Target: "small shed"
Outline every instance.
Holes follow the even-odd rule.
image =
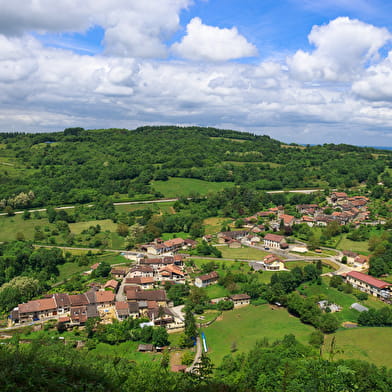
[[[154,350],[154,348],[152,344],[140,344],[138,347],[138,351],[141,352],[153,352]]]

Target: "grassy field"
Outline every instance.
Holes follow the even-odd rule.
[[[212,284],[214,285],[207,286],[206,289],[207,294],[210,299],[217,298],[225,297],[230,295],[229,291],[224,287],[216,284]]]
[[[121,236],[115,232],[111,232],[113,233],[110,233],[109,242],[109,247],[112,249],[124,249],[125,247],[125,238]]]
[[[247,262],[245,262],[230,260],[219,261],[217,258],[216,262],[219,267],[215,270],[220,274],[225,274],[229,270],[234,273],[239,272],[247,273],[252,271]],[[276,272],[268,271],[259,271],[255,273],[260,283],[269,283],[272,275]],[[218,287],[215,285],[207,287],[207,290],[215,294],[208,294],[210,298],[215,298],[221,296],[218,291],[224,288],[218,289],[219,288],[214,289],[213,287]],[[211,262],[211,260],[207,260],[199,259],[192,258],[198,268],[200,269],[201,265],[207,263]],[[199,273],[195,275],[200,275]],[[216,293],[213,291],[216,290]]]
[[[309,336],[314,329],[310,326],[301,323],[297,318],[290,316],[285,309],[277,309],[273,310],[269,305],[264,305],[256,307],[251,305],[246,307],[230,311],[224,312],[220,318],[210,326],[203,329],[206,335],[210,356],[214,364],[218,365],[224,356],[230,353],[231,345],[235,342],[239,352],[245,352],[251,349],[257,341],[265,337],[272,341],[283,338],[286,335],[291,333],[295,335],[300,342],[307,343]]]
[[[88,229],[91,226],[101,225],[101,231],[105,231],[108,230],[114,232],[116,232],[117,226],[117,224],[113,222],[113,221],[109,219],[104,219],[106,220],[96,220],[84,222],[70,223],[69,225],[70,229],[73,234],[79,234],[84,230]]]
[[[302,268],[311,263],[311,262],[304,261],[298,260],[300,261],[290,261],[285,263],[286,268],[291,270],[292,269],[296,267],[298,267]],[[322,269],[322,273],[325,273],[330,272],[334,270],[331,266],[323,264]]]
[[[212,192],[217,192],[225,188],[234,186],[234,183],[230,182],[210,182],[197,179],[179,178],[171,178],[167,181],[153,181],[152,185],[157,191],[161,193],[166,197],[173,197],[186,196],[192,193],[198,193],[203,195]]]
[[[348,250],[356,252],[360,252],[367,255],[369,254],[368,245],[368,241],[352,241],[346,238],[346,234],[344,234],[339,242],[337,246],[337,249],[342,250]]]
[[[207,235],[210,234],[214,234],[219,233],[223,224],[229,221],[231,222],[233,220],[228,220],[227,218],[211,217],[212,218],[208,218],[203,221],[203,224],[205,228],[205,232]]]
[[[96,348],[90,351],[88,355],[103,357],[112,357],[123,358],[140,362],[143,361],[149,362],[152,361],[160,361],[162,354],[158,353],[142,353],[137,351],[138,346],[140,342],[127,341],[116,345],[112,345],[104,343],[97,344]]]
[[[334,313],[340,322],[348,321],[355,322],[357,321],[359,313],[355,310],[349,307],[355,302],[360,303],[367,307],[380,308],[386,305],[373,297],[369,297],[367,301],[360,301],[352,294],[345,293],[329,286],[329,279],[323,278],[323,285],[311,284],[305,284],[301,285],[300,292],[307,296],[318,296],[322,299],[327,299],[330,303],[334,303],[342,307],[342,311]]]
[[[162,233],[160,237],[161,238],[166,241],[167,240],[175,238],[181,238],[185,239],[190,238],[190,234],[185,232],[178,232],[174,233]]]
[[[226,246],[219,246],[218,248],[222,253],[222,257],[225,258],[238,259],[257,260],[261,260],[269,253],[258,249],[246,247],[238,248],[231,249]]]
[[[206,323],[211,321],[217,318],[217,316],[221,314],[223,312],[216,310],[207,310],[201,315],[197,315],[195,316],[197,323]]]
[[[129,260],[122,256],[118,254],[110,252],[107,253],[99,256],[97,256],[97,262],[103,262],[107,263],[111,265],[116,264],[130,263],[130,260]]]
[[[23,220],[21,214],[10,217],[6,216],[0,216],[0,241],[12,241],[16,240],[16,235],[18,232],[23,233],[25,240],[33,240],[34,236],[34,228],[37,226],[42,227],[42,229],[46,226],[52,229],[56,226],[50,224],[46,218],[38,219],[33,219]]]
[[[69,262],[58,266],[59,272],[60,272],[58,277],[57,278],[57,282],[61,282],[75,274],[81,273],[85,271],[89,270],[89,266],[80,266],[76,263]]]
[[[174,213],[173,206],[174,202],[162,202],[162,203],[140,204],[130,204],[116,205],[115,208],[116,212],[123,213],[127,213],[133,211],[140,210],[149,209],[153,210],[155,214],[166,213],[170,214]]]
[[[329,359],[329,353],[331,341],[333,336],[336,336],[335,345],[336,350],[341,351],[341,352],[335,355],[334,360],[342,358],[347,359],[358,359],[368,361],[380,366],[384,366],[392,368],[392,353],[388,348],[392,347],[392,332],[391,328],[385,327],[360,327],[362,328],[357,328],[338,331],[333,335],[327,335],[325,340],[324,349],[324,357]]]

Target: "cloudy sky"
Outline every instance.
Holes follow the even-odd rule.
[[[131,129],[141,125],[166,124],[215,126],[266,134],[287,142],[310,143],[341,142],[362,145],[392,146],[392,2],[387,0],[88,0],[0,0],[0,131],[57,131],[72,126],[91,128],[122,127]]]

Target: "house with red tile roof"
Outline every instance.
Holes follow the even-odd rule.
[[[280,235],[269,233],[265,235],[264,240],[264,246],[270,248],[275,248],[279,249],[282,248],[286,248],[288,247],[286,241],[285,242],[285,237]]]
[[[105,289],[111,289],[115,291],[116,291],[119,285],[119,282],[117,280],[113,280],[113,279],[105,283],[104,288]]]
[[[392,283],[389,283],[360,272],[352,271],[346,274],[346,279],[347,283],[351,284],[353,287],[372,295],[376,297],[385,298],[390,298],[392,294]]]
[[[126,278],[125,281],[126,287],[129,285],[137,286],[145,290],[152,289],[154,288],[154,285],[155,281],[153,277],[136,277],[132,278]]]
[[[96,291],[95,294],[96,303],[98,307],[105,308],[111,306],[113,306],[115,301],[115,294],[111,291]]]
[[[264,269],[268,271],[278,271],[285,270],[285,265],[283,260],[277,256],[273,254],[268,254],[270,255],[265,256],[262,262],[263,266],[263,270]]]
[[[195,278],[195,286],[200,287],[205,287],[207,286],[218,282],[219,276],[217,272],[215,271],[213,271],[209,273]]]

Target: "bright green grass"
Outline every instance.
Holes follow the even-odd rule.
[[[124,237],[123,237],[118,234],[114,232],[113,232],[111,233],[110,234],[110,248],[113,249],[124,249],[125,245],[125,241]]]
[[[304,268],[307,264],[308,265],[313,263],[308,261],[304,261],[298,260],[300,261],[289,261],[285,263],[285,266],[286,268],[291,270],[296,267]],[[330,272],[334,270],[331,266],[323,264],[322,267],[322,273],[325,273]]]
[[[174,202],[163,202],[161,203],[156,203],[155,206],[158,207],[160,212],[164,214],[174,214],[175,212],[174,207],[173,209]]]
[[[109,252],[103,255],[97,256],[97,262],[104,262],[112,265],[114,264],[118,264],[129,263],[130,261],[124,257],[118,254],[114,253],[109,253]]]
[[[33,219],[23,220],[21,214],[19,214],[11,217],[5,216],[0,216],[0,241],[12,241],[16,240],[16,235],[18,232],[23,233],[25,240],[33,240],[35,231],[34,229],[36,225],[41,227],[48,226],[51,230],[56,226],[50,224],[46,218],[38,219]]]
[[[115,232],[117,228],[117,224],[113,222],[113,221],[109,219],[104,219],[106,220],[96,220],[84,222],[70,223],[69,225],[70,229],[73,234],[79,234],[84,230],[88,229],[91,226],[101,225],[101,231],[105,231],[108,230],[114,232]]]
[[[57,277],[57,281],[60,282],[70,277],[75,274],[81,273],[85,271],[89,270],[89,266],[79,266],[78,263],[72,262],[68,262],[66,263],[58,266],[59,272],[59,276]]]
[[[193,258],[192,256],[192,259],[195,263],[196,267],[200,269],[203,264],[214,262],[218,267],[217,270],[218,274],[221,273],[225,273],[229,270],[233,272],[245,272],[245,273],[250,271],[250,268],[247,262],[236,261],[232,260],[226,260],[214,259],[216,260],[201,259]]]
[[[215,234],[219,232],[223,224],[229,220],[227,218],[211,217],[212,218],[208,218],[203,221],[203,224],[205,228],[205,232],[207,235],[210,234]]]
[[[246,247],[239,248],[235,248],[231,249],[226,246],[219,246],[218,248],[222,253],[222,257],[225,258],[239,259],[254,260],[261,260],[269,253],[258,249]]]
[[[271,280],[272,275],[276,273],[277,272],[269,271],[258,271],[256,274],[257,277],[260,283],[269,284]]]
[[[125,204],[123,205],[115,205],[115,208],[116,212],[121,213],[125,213],[138,210],[149,209],[149,208],[153,209],[153,204]]]
[[[211,321],[217,318],[221,313],[221,311],[215,310],[206,310],[203,314],[199,315],[195,315],[196,321],[198,323],[206,323]]]
[[[344,234],[339,242],[337,246],[338,249],[343,250],[348,250],[356,252],[360,252],[364,254],[369,254],[368,243],[368,241],[352,241],[346,238],[346,234]]]
[[[185,239],[190,238],[190,234],[185,232],[178,232],[174,233],[162,233],[160,237],[161,238],[166,241],[167,240],[175,238],[181,238]]]
[[[235,185],[231,182],[210,182],[197,179],[181,178],[171,178],[167,181],[153,181],[152,185],[157,191],[161,193],[166,197],[172,197],[187,196],[191,193],[198,193],[204,195],[213,192],[217,192],[225,188],[232,187]]]
[[[230,295],[229,291],[224,287],[220,285],[216,284],[212,284],[214,285],[207,286],[205,290],[206,290],[209,299],[225,297]]]
[[[343,351],[341,353],[335,354],[334,360],[342,358],[347,359],[357,359],[371,362],[378,366],[384,366],[392,368],[392,354],[390,349],[392,346],[392,328],[388,327],[361,327],[357,328],[337,331],[334,335],[327,335],[325,340],[324,349],[324,357],[329,359],[329,353],[332,336],[336,336],[335,345],[335,349]]]
[[[380,278],[384,281],[389,282],[387,283],[392,283],[392,275],[388,275],[390,276]]]
[[[90,351],[88,355],[111,358],[115,357],[119,357],[140,362],[143,361],[149,362],[152,361],[159,361],[162,354],[158,353],[141,353],[137,351],[138,346],[140,342],[127,341],[116,345],[110,345],[105,343],[101,343],[97,344],[96,348]]]
[[[202,329],[205,333],[209,350],[209,354],[214,364],[219,365],[222,359],[225,355],[230,354],[230,349],[233,342],[235,342],[239,352],[247,352],[253,347],[257,340],[261,340],[265,337],[272,341],[283,338],[286,334],[294,334],[299,341],[306,344],[310,335],[314,328],[308,325],[302,324],[297,318],[290,316],[286,309],[277,309],[273,310],[269,305],[262,305],[257,307],[250,305],[246,307],[237,309],[231,311],[223,312],[221,321],[220,318],[211,325]]]

